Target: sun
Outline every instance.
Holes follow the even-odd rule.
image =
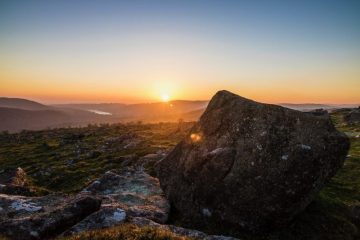
[[[161,98],[163,102],[168,102],[170,100],[170,96],[167,94],[162,94]]]

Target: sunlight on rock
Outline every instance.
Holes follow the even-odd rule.
[[[201,141],[201,136],[199,134],[193,133],[190,135],[190,137],[192,141],[193,142],[197,142]]]

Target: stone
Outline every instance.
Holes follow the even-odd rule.
[[[308,205],[315,195],[343,164],[349,148],[349,141],[347,137],[336,130],[327,114],[323,112],[305,113],[275,105],[259,103],[236,95],[226,91],[219,91],[212,99],[199,121],[191,130],[186,138],[181,141],[168,156],[159,162],[156,167],[161,186],[173,207],[178,211],[183,220],[192,226],[221,226],[231,230],[245,229],[250,231],[267,230],[284,226]]]
[[[100,199],[84,195],[79,195],[75,197],[54,194],[52,195],[41,197],[34,197],[12,196],[1,194],[0,197],[0,202],[2,209],[0,212],[0,233],[12,239],[44,239],[51,238],[56,236],[99,209],[101,203]]]
[[[158,179],[150,176],[141,169],[138,169],[129,167],[121,170],[114,170],[106,172],[102,177],[95,181],[82,191],[104,198],[103,205],[114,204],[122,204],[129,215],[134,216],[148,217],[150,219],[160,223],[166,223],[170,209],[170,206],[164,195],[159,183]]]
[[[350,215],[353,220],[356,224],[360,224],[360,204],[355,204],[351,206],[349,210],[350,210]]]
[[[119,206],[120,207],[114,206],[102,206],[100,210],[92,214],[81,221],[62,234],[66,236],[78,233],[85,231],[106,228],[110,227],[123,223],[126,219],[126,212]]]
[[[360,123],[360,107],[358,108],[352,109],[349,113],[344,116],[344,120],[349,124],[351,125],[353,124]]]
[[[102,203],[100,210],[90,215],[62,234],[65,235],[70,235],[90,230],[106,228],[122,224],[129,217],[141,217],[159,223],[165,223],[168,219],[170,209],[170,205],[166,199],[157,179],[152,177],[140,169],[128,167],[121,170],[112,170],[107,172],[101,177],[93,182],[81,192],[102,198]]]
[[[26,172],[21,168],[19,167],[15,169],[9,169],[1,170],[0,173],[0,194],[20,195],[29,196],[33,195],[33,191],[29,188],[27,179],[27,175]]]
[[[15,186],[24,187],[27,182],[26,174],[24,170],[21,168],[19,167],[15,169],[10,169],[2,170],[0,173],[0,184],[5,185],[11,186]]]

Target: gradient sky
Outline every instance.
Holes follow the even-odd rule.
[[[65,1],[15,0],[0,0],[0,96],[29,98],[47,103],[74,102],[146,102],[159,100],[162,94],[169,94],[172,99],[209,99],[217,90],[226,89],[255,100],[273,103],[285,102],[360,103],[360,0],[274,1],[238,1],[165,0],[161,1],[139,0],[120,1],[102,0]]]

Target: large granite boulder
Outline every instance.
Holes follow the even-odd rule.
[[[305,113],[274,105],[260,103],[238,96],[227,91],[220,91],[212,99],[200,120],[191,130],[187,137],[181,141],[169,155],[157,164],[158,176],[162,187],[170,202],[183,218],[193,225],[214,224],[231,229],[265,230],[284,225],[311,202],[314,196],[335,173],[342,166],[349,147],[349,142],[346,136],[335,129],[328,115],[324,114]]]

